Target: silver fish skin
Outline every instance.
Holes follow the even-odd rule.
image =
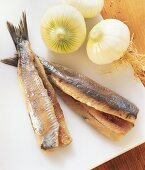
[[[59,144],[58,140],[59,124],[55,114],[54,108],[51,99],[48,95],[47,91],[44,86],[43,82],[35,66],[34,59],[35,59],[35,55],[30,46],[29,40],[28,39],[28,35],[26,19],[26,16],[23,12],[22,18],[18,27],[14,27],[11,23],[7,22],[8,29],[14,42],[17,51],[18,59],[18,76],[27,107],[33,128],[35,132],[39,137],[41,142],[41,148],[45,150],[50,149],[56,148]]]
[[[134,122],[137,117],[139,111],[138,107],[123,97],[119,95],[113,91],[101,85],[87,77],[71,69],[56,63],[49,62],[43,59],[41,59],[41,63],[42,63],[47,73],[49,79],[59,88],[66,93],[76,99],[83,103],[95,108],[97,110],[104,111],[102,112],[107,112],[108,114],[112,114],[116,116],[120,117],[131,122]],[[79,93],[80,97],[77,95],[73,95],[75,94],[71,92],[70,93],[71,89],[77,93]],[[83,100],[83,98],[87,97],[87,99]],[[91,99],[92,100],[92,104],[90,104]],[[95,106],[95,101],[97,101],[97,103]]]
[[[71,69],[66,67],[59,64],[54,63],[46,61],[45,59],[39,58],[44,67],[47,74],[49,80],[50,80],[59,88],[66,93],[66,92],[62,85],[58,87],[58,85],[55,80],[57,76],[60,82],[64,82],[67,84],[64,84],[68,87],[67,85],[70,85],[77,88],[77,89],[90,98],[98,101],[98,103],[102,103],[102,105],[107,105],[107,109],[103,110],[101,105],[101,111],[107,112],[107,114],[111,110],[112,110],[116,113],[111,113],[130,122],[134,123],[134,122],[137,117],[139,110],[137,106],[130,102],[128,100],[109,89],[105,87],[102,86],[96,82],[87,77],[82,74],[80,74]],[[2,60],[3,63],[15,66],[17,65],[17,57],[13,58],[11,58]],[[85,102],[80,99],[82,103]],[[67,94],[69,95],[72,96],[72,92],[71,94]],[[98,107],[95,108],[98,109]],[[74,98],[76,97],[75,95]]]

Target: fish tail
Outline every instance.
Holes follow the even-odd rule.
[[[22,16],[19,23],[17,27],[15,27],[12,23],[8,22],[7,23],[7,27],[10,34],[12,38],[14,43],[17,50],[19,49],[19,45],[23,40],[27,40],[27,41],[29,40],[28,35],[27,23],[26,18],[26,13],[24,12],[23,11]]]
[[[5,64],[10,65],[16,67],[18,66],[18,57],[16,53],[15,57],[3,59],[1,60],[0,61],[1,62]]]

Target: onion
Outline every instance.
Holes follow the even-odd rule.
[[[87,52],[89,57],[91,61],[99,65],[112,63],[113,62],[121,58],[127,50],[129,46],[130,42],[130,32],[127,26],[122,22],[116,19],[105,19],[107,20],[103,20],[93,27],[94,28],[90,31],[87,44]]]
[[[79,11],[73,7],[69,5],[58,5],[49,9],[46,13],[42,19],[41,26],[41,34],[42,38],[47,46],[49,48],[53,51],[60,53],[68,53],[76,51],[83,43],[85,39],[86,35],[86,25],[83,17]]]
[[[63,2],[73,6],[79,10],[82,14],[84,17],[85,18],[90,18],[94,17],[100,13],[103,8],[104,4],[104,0],[62,0]]]

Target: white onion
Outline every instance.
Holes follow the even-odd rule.
[[[104,4],[104,0],[62,0],[63,2],[73,6],[79,10],[82,14],[84,17],[85,18],[90,18],[94,17],[100,13],[103,8]]]
[[[127,50],[129,46],[130,42],[130,33],[129,29],[126,24],[116,19],[105,19],[107,20],[103,20],[93,27],[94,28],[90,31],[87,44],[87,52],[89,57],[91,61],[99,65],[103,64],[107,64],[112,63],[112,62],[121,58]]]
[[[86,35],[86,25],[83,17],[79,11],[73,7],[69,5],[58,5],[53,7],[48,9],[48,10],[42,19],[41,26],[41,32],[42,38],[47,46],[49,48],[53,51],[60,53],[68,53],[76,51],[83,43],[85,39]]]

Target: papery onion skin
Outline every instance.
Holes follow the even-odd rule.
[[[58,5],[48,9],[48,10],[42,19],[41,26],[41,36],[45,43],[48,48],[55,52],[62,53],[70,53],[76,51],[83,43],[86,37],[86,24],[83,17],[79,11],[73,7],[69,5]]]
[[[130,33],[129,29],[126,24],[116,19],[105,19],[107,20],[103,20],[93,27],[94,28],[90,31],[87,44],[87,53],[90,60],[94,63],[100,65],[109,64],[121,58],[127,50],[129,46],[130,42]]]
[[[103,8],[104,4],[104,0],[62,0],[62,2],[66,3],[73,6],[79,10],[84,17],[85,18],[90,18],[94,17],[100,13]]]

